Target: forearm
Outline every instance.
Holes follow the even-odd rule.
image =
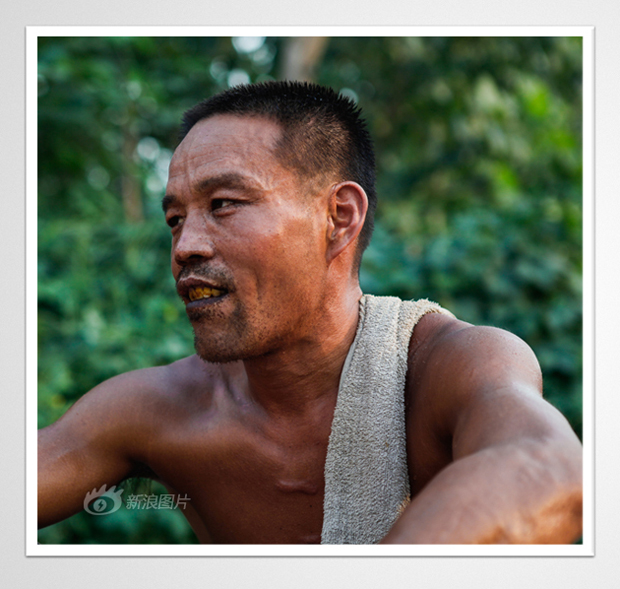
[[[558,443],[523,443],[506,445],[486,449],[456,461],[439,473],[413,500],[381,543],[438,543],[455,544],[478,543],[567,543],[576,540],[581,534],[582,483],[581,478],[581,449],[577,442],[565,447]]]

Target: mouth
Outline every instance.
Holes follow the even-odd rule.
[[[229,290],[222,285],[210,283],[198,278],[190,277],[181,279],[177,283],[177,290],[179,295],[185,303],[188,310],[209,304],[213,304],[221,300],[229,294]]]
[[[200,300],[220,297],[226,294],[226,290],[208,287],[190,287],[188,291],[188,297],[191,303],[192,302]]]

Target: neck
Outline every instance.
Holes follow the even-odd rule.
[[[296,341],[269,355],[244,361],[244,366],[248,381],[248,389],[250,397],[267,412],[273,415],[301,416],[321,409],[334,410],[341,372],[350,347],[355,337],[359,315],[359,300],[362,295],[361,289],[357,286],[321,304],[320,313],[309,322],[313,327]]]

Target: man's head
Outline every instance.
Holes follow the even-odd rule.
[[[198,121],[220,114],[263,117],[278,123],[282,134],[275,147],[274,154],[283,166],[296,172],[311,193],[327,181],[340,182],[349,180],[358,183],[364,190],[368,199],[368,210],[363,228],[359,235],[356,253],[355,270],[359,270],[362,255],[372,236],[377,198],[375,186],[375,157],[371,138],[359,110],[352,101],[328,88],[304,82],[269,82],[257,84],[238,86],[205,100],[184,113],[181,134],[182,139]]]
[[[281,122],[265,114],[210,111],[187,123],[183,139],[172,157],[167,192],[163,204],[167,222],[172,230],[172,269],[194,330],[197,353],[205,360],[221,362],[259,357],[300,344],[305,345],[318,334],[320,338],[335,336],[332,310],[337,312],[345,294],[359,288],[355,274],[356,249],[368,206],[365,192],[358,183],[325,166],[311,173],[307,158],[287,153],[286,149],[297,150],[295,143],[316,130],[298,128],[288,137]],[[343,143],[332,122],[331,131],[339,145]],[[303,166],[301,172],[289,162],[296,159]],[[320,141],[315,140],[307,144],[321,149]],[[321,159],[314,152],[312,156],[317,162]]]

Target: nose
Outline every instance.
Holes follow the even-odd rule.
[[[181,266],[204,259],[209,259],[213,257],[215,253],[212,236],[208,230],[205,220],[199,215],[194,215],[190,214],[184,220],[177,239],[173,240],[172,251],[173,260],[177,264]]]

